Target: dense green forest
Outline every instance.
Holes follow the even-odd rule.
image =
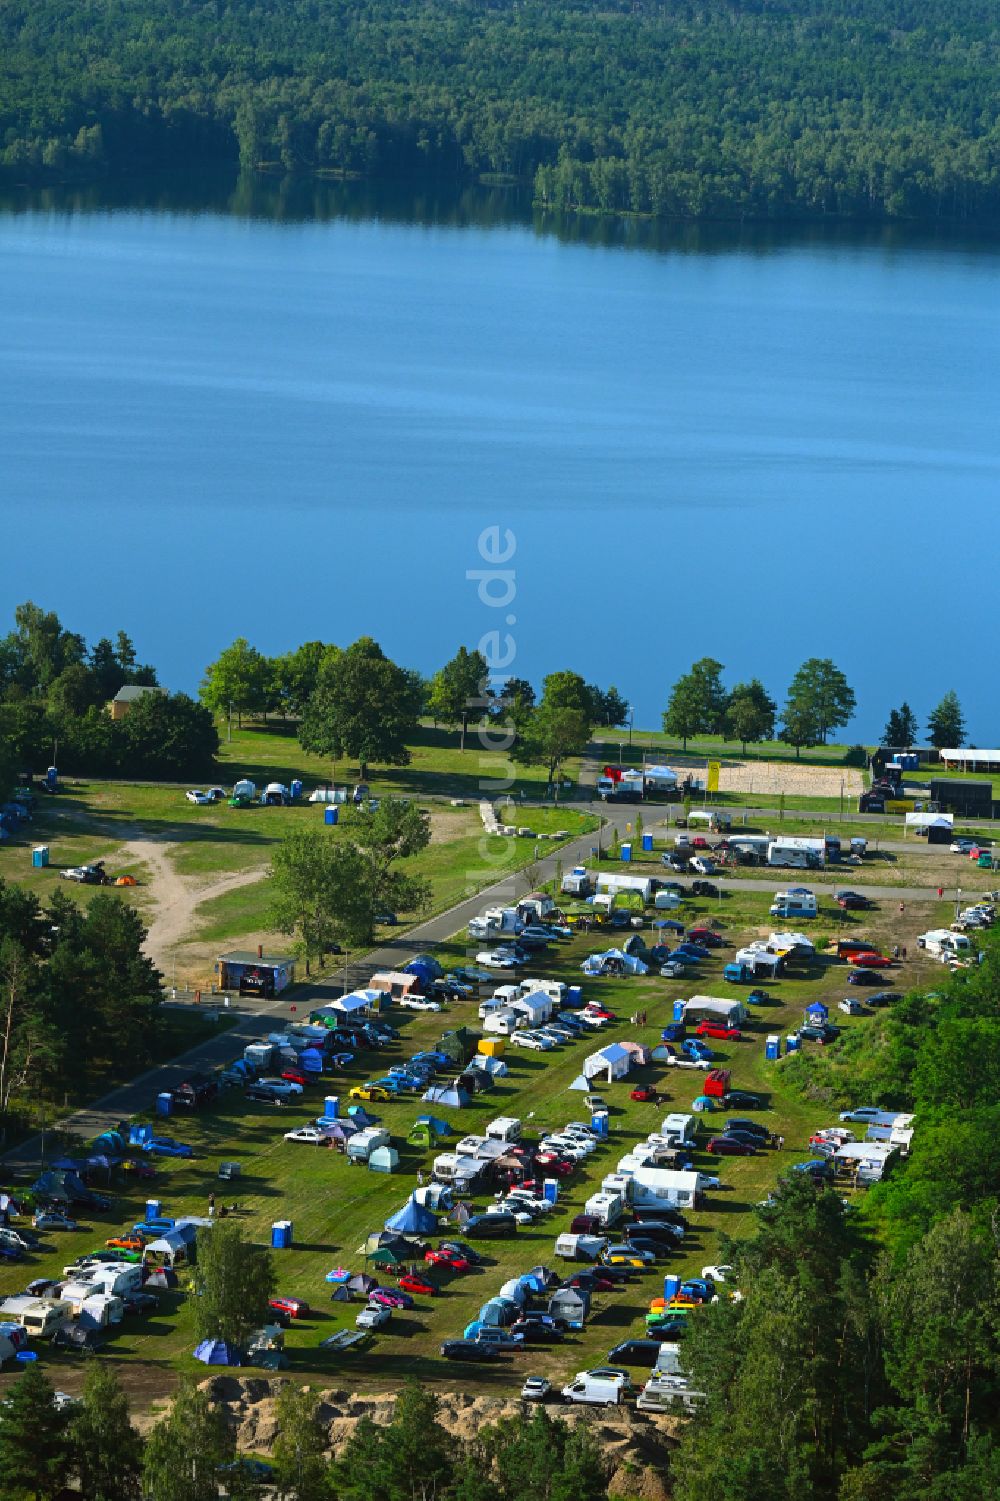
[[[992,218],[1000,205],[1000,134],[996,85],[1000,22],[988,0],[953,0],[946,6],[903,0],[683,0],[668,6],[645,0],[496,0],[491,5],[471,0],[255,0],[0,0],[0,173],[14,183],[156,166],[191,167],[215,160],[296,172],[323,170],[382,177],[463,180],[494,173],[533,183],[537,203],[546,207],[700,217]]]

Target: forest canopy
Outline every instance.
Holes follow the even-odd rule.
[[[644,0],[495,1],[398,0],[5,0],[0,7],[0,177],[16,183],[163,166],[191,168],[213,160],[292,173],[322,171],[378,177],[470,180],[493,174],[532,183],[537,204],[560,211],[585,210],[699,217],[991,218],[1000,207],[1000,134],[996,82],[1000,36],[994,7],[981,0],[932,7],[914,0],[722,0],[661,5]]]

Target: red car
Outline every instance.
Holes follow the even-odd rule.
[[[301,1085],[304,1088],[309,1082],[308,1077],[303,1073],[293,1068],[281,1070],[280,1079]]]
[[[725,939],[714,930],[702,927],[694,927],[689,930],[687,936],[691,940],[709,947],[716,947],[725,946]]]
[[[424,1261],[429,1264],[442,1266],[457,1272],[464,1272],[470,1269],[471,1263],[464,1257],[455,1252],[440,1248],[436,1250],[431,1248],[425,1252]]]
[[[279,1295],[268,1299],[268,1306],[287,1315],[293,1319],[308,1317],[312,1311],[306,1301],[298,1298]]]
[[[727,1155],[744,1156],[755,1155],[756,1150],[753,1146],[738,1140],[717,1136],[710,1139],[706,1145],[707,1151],[715,1155]]]
[[[586,1279],[581,1282],[581,1274],[577,1274],[569,1278],[563,1285],[572,1288],[593,1286],[596,1291],[613,1291],[617,1285],[614,1279],[606,1277],[599,1268],[595,1267],[583,1275]]]
[[[405,1274],[398,1279],[398,1285],[401,1290],[409,1293],[430,1296],[436,1295],[438,1288],[423,1275],[414,1272]]]
[[[875,952],[862,952],[853,955],[851,961],[855,967],[871,969],[891,967],[894,962],[891,958]]]
[[[617,1013],[599,1004],[591,1003],[584,1010],[591,1015],[598,1017],[608,1021],[613,1021],[617,1020]]]
[[[565,1177],[571,1175],[575,1169],[575,1163],[559,1157],[555,1153],[544,1152],[537,1154],[536,1161],[538,1166],[548,1174],[554,1173],[557,1177]]]
[[[712,1037],[712,1038],[737,1041],[741,1039],[741,1031],[737,1028],[728,1026],[724,1023],[705,1019],[698,1023],[695,1029],[696,1035]]]
[[[630,1099],[634,1101],[647,1102],[656,1102],[660,1099],[657,1090],[651,1086],[638,1086],[631,1091],[630,1095]]]
[[[697,835],[691,838],[691,847],[698,849],[709,849],[709,844],[706,836]]]

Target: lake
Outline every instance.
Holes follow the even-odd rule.
[[[514,672],[534,679],[567,665],[631,698],[638,724],[657,724],[670,683],[699,655],[724,662],[727,682],[758,674],[777,698],[807,655],[833,656],[858,692],[859,714],[849,734],[877,737],[890,707],[908,698],[921,720],[948,687],[960,693],[974,743],[1000,738],[989,661],[994,624],[989,568],[1000,538],[1000,254],[994,241],[893,231],[715,229],[576,224],[557,234],[509,194],[483,191],[421,198],[340,185],[207,180],[0,197],[0,495],[9,530],[2,566],[5,629],[17,601],[33,597],[91,639],[126,627],[169,686],[195,691],[204,665],[239,634],[273,654],[315,637],[343,643],[370,633],[398,660],[430,673],[464,643],[498,631]]]

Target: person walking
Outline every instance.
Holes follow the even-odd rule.
[[[417,1178],[418,1186],[423,1186],[424,1182],[424,1174],[422,1169],[418,1169],[417,1174]]]
[[[208,1213],[210,1218],[214,1218],[215,1213],[216,1197],[213,1191],[208,1196]]]

